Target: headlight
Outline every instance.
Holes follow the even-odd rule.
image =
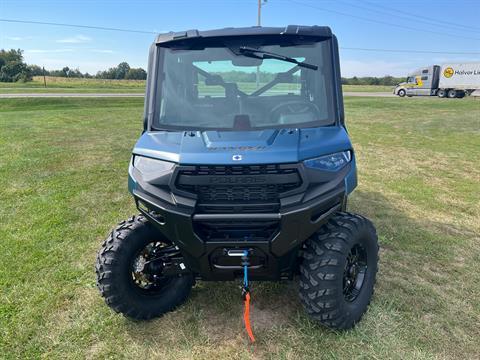
[[[139,170],[142,174],[146,174],[159,173],[170,170],[174,167],[175,163],[140,156],[134,156],[133,165],[135,168]]]
[[[304,165],[308,168],[319,170],[333,171],[337,171],[344,167],[347,163],[351,161],[351,151],[345,151],[323,156],[317,158],[309,159],[304,161]]]

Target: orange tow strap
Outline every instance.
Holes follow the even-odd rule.
[[[249,252],[248,250],[245,250],[242,257],[242,265],[244,269],[244,280],[242,290],[242,297],[244,301],[245,308],[244,309],[244,322],[247,333],[252,343],[256,341],[255,340],[251,327],[250,320],[250,296],[248,276],[248,266],[250,265],[248,260]]]
[[[250,319],[250,293],[246,291],[244,303],[245,304],[244,313],[244,321],[246,330],[251,342],[255,342],[255,339],[251,328]]]

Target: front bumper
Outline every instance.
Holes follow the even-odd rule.
[[[146,181],[135,168],[130,167],[130,189],[135,199],[139,211],[155,225],[165,237],[174,242],[180,249],[188,268],[203,280],[231,280],[242,275],[242,269],[240,265],[240,258],[228,256],[230,250],[249,250],[251,264],[250,275],[252,280],[275,280],[293,277],[297,258],[297,251],[303,242],[307,239],[336,212],[346,208],[346,190],[348,174],[354,173],[354,161],[336,173],[323,173],[306,169],[301,165],[294,165],[302,179],[302,185],[280,197],[279,206],[275,211],[268,212],[209,213],[199,212],[200,199],[177,187],[178,174],[184,167],[178,166],[170,173],[163,174],[157,178]],[[203,227],[212,224],[225,224],[236,227],[254,228],[260,224],[269,224],[270,235],[263,238],[259,236],[242,236],[235,238],[210,238],[202,231]]]

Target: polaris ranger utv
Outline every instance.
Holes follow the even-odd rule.
[[[129,170],[129,189],[141,214],[120,223],[110,234],[99,251],[96,266],[98,287],[107,304],[114,310],[134,319],[149,319],[170,311],[187,299],[195,280],[222,281],[245,277],[245,280],[273,281],[298,279],[300,299],[309,315],[322,324],[339,329],[351,328],[364,315],[373,293],[378,259],[377,235],[373,224],[362,216],[346,212],[348,196],[357,185],[355,155],[345,127],[337,40],[328,27],[312,26],[288,26],[284,28],[263,27],[235,28],[207,31],[194,30],[159,35],[150,49],[145,104],[143,133],[134,148]]]

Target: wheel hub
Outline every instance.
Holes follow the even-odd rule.
[[[164,266],[170,253],[174,247],[170,245],[159,242],[151,242],[144,248],[138,252],[132,263],[131,271],[133,283],[139,288],[145,290],[154,290],[163,286],[168,279],[168,278],[162,275]]]
[[[361,245],[357,244],[353,246],[348,255],[344,271],[343,282],[343,291],[344,297],[347,301],[351,302],[355,300],[358,296],[363,286],[367,269],[367,257],[365,249]]]

